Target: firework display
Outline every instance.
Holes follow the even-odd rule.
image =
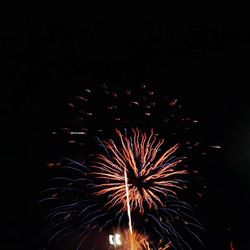
[[[131,201],[130,206],[131,210],[138,210],[140,214],[144,214],[144,206],[146,206],[149,210],[165,206],[160,196],[166,197],[170,194],[176,195],[175,191],[173,191],[173,188],[181,188],[176,177],[175,176],[186,174],[186,170],[175,171],[174,167],[183,160],[172,157],[179,145],[175,145],[162,154],[161,156],[157,158],[157,154],[164,141],[163,139],[156,142],[156,137],[152,129],[148,139],[146,133],[142,133],[138,130],[133,130],[133,138],[129,138],[121,134],[120,130],[116,130],[120,140],[121,147],[116,146],[113,140],[104,143],[107,152],[107,156],[101,155],[97,155],[97,160],[96,165],[92,166],[94,170],[93,174],[95,178],[100,180],[101,184],[97,184],[96,187],[102,189],[94,194],[99,195],[110,194],[110,199],[106,206],[113,207],[121,204],[122,210],[126,210],[127,207],[124,198],[126,196],[124,176],[123,170],[127,171],[129,187],[129,196]]]
[[[202,245],[197,233],[203,228],[200,223],[193,215],[193,209],[182,197],[182,193],[187,187],[189,174],[193,171],[188,169],[187,159],[191,151],[199,146],[199,142],[187,136],[183,138],[198,121],[190,118],[181,116],[178,112],[181,107],[176,99],[160,95],[144,84],[135,89],[124,88],[119,92],[108,88],[106,84],[100,90],[85,89],[84,94],[76,97],[76,102],[70,101],[69,106],[76,116],[69,127],[65,127],[60,131],[53,131],[52,135],[58,135],[77,149],[78,155],[75,160],[68,158],[47,165],[55,172],[48,189],[44,190],[40,202],[47,210],[47,218],[44,233],[48,243],[48,247],[72,249],[110,249],[114,246],[118,249],[142,250],[190,249],[189,238],[194,239]],[[106,240],[96,240],[96,235],[106,235]],[[117,244],[114,232],[122,237]]]

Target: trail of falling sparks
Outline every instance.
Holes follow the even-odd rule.
[[[163,244],[162,238],[158,243],[154,243],[156,244],[154,248],[152,248],[152,243],[149,238],[149,235],[145,234],[142,233],[135,230],[133,230],[133,235],[131,235],[129,230],[122,230],[122,232],[119,228],[114,231],[120,232],[119,233],[120,235],[123,240],[123,247],[120,249],[127,250],[131,250],[131,242],[132,242],[134,250],[153,250],[151,249],[160,250],[167,250],[171,247],[171,243],[169,242],[163,245],[162,242]],[[129,239],[130,239],[130,241],[126,240]]]
[[[130,238],[131,246],[131,250],[133,250],[133,237],[132,239],[133,231],[132,227],[131,212],[130,206],[129,193],[128,183],[126,170],[124,167],[124,175],[125,181],[126,193],[127,207],[127,211],[129,224]]]

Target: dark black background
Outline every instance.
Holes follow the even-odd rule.
[[[85,6],[73,9],[68,6],[27,8],[23,6],[1,10],[0,53],[0,68],[1,152],[1,206],[4,210],[1,214],[1,235],[3,239],[1,249],[40,249],[39,234],[42,219],[37,206],[40,191],[45,187],[47,179],[46,163],[53,154],[60,154],[63,149],[57,151],[51,146],[48,131],[60,126],[63,116],[63,106],[68,99],[89,84],[107,81],[118,84],[148,81],[181,99],[185,108],[202,122],[202,139],[208,143],[221,144],[222,150],[208,159],[202,172],[208,187],[201,210],[202,221],[207,229],[206,243],[207,249],[229,249],[230,240],[234,241],[236,249],[250,249],[248,229],[249,222],[250,142],[250,102],[248,88],[249,78],[249,58],[250,54],[249,33],[250,23],[247,10],[231,7],[230,9],[204,6],[198,11],[194,8],[182,6],[182,8],[142,6],[121,7],[97,6]]]

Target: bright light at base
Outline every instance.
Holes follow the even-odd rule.
[[[122,243],[121,244],[120,234],[117,234],[113,235],[109,235],[109,241],[111,245],[121,245]]]

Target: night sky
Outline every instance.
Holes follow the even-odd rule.
[[[249,34],[250,24],[247,11],[234,8],[220,10],[214,8],[202,7],[203,11],[196,12],[193,8],[180,10],[169,7],[155,8],[147,6],[119,8],[104,6],[81,7],[75,9],[65,6],[60,10],[56,8],[35,8],[31,11],[23,6],[19,8],[9,8],[1,11],[0,54],[0,96],[1,128],[0,134],[1,152],[1,206],[3,210],[1,214],[1,249],[43,249],[39,235],[43,218],[37,204],[41,190],[45,189],[48,178],[47,163],[52,157],[63,157],[68,154],[63,146],[55,148],[52,142],[50,132],[55,128],[61,127],[65,119],[65,103],[89,85],[109,82],[118,87],[127,84],[133,85],[142,82],[148,82],[157,89],[174,96],[180,100],[188,114],[200,120],[201,141],[209,145],[213,144],[221,145],[221,149],[209,155],[200,170],[204,182],[208,187],[202,198],[200,206],[199,216],[207,231],[204,237],[205,249],[230,249],[230,240],[234,242],[235,249],[250,250],[249,230],[250,186],[250,101],[248,88],[249,80],[250,38]]]

